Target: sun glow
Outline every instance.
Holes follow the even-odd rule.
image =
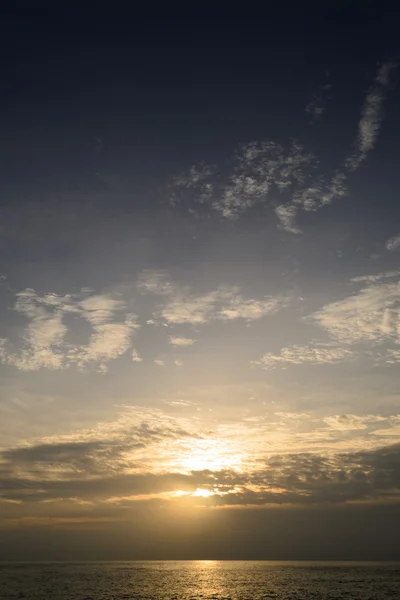
[[[181,497],[186,496],[190,494],[190,492],[185,491],[181,490],[177,490],[173,492],[171,492],[171,496],[176,497]]]
[[[225,441],[212,439],[206,440],[198,440],[185,450],[185,457],[182,461],[182,466],[189,471],[197,471],[208,470],[219,471],[225,469],[239,469],[241,462],[241,456],[239,452],[233,448]]]
[[[215,492],[201,488],[197,488],[195,492],[191,495],[198,497],[207,498],[215,494],[213,493]]]
[[[177,490],[173,492],[169,492],[168,495],[169,497],[173,498],[192,497],[196,497],[207,498],[211,496],[216,494],[216,492],[202,488],[198,488],[193,492],[185,491],[181,490]]]

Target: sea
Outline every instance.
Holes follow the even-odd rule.
[[[400,563],[352,563],[233,561],[137,561],[131,562],[73,563],[0,563],[0,600],[24,599],[29,600],[227,600],[388,600],[400,600]]]

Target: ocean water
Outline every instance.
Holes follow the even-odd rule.
[[[76,563],[0,563],[0,600],[24,599],[33,600],[194,600],[262,600],[390,600],[400,599],[400,564],[376,563],[292,563],[240,561],[148,561],[142,562]]]

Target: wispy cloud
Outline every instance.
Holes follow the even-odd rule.
[[[353,352],[349,349],[345,348],[319,345],[321,346],[300,346],[294,345],[294,346],[283,348],[278,354],[266,353],[257,360],[250,363],[266,369],[273,369],[279,367],[284,367],[290,364],[295,365],[308,364],[330,364],[345,360],[354,356]]]
[[[368,284],[355,294],[338,301],[330,303],[303,319],[307,323],[318,325],[332,339],[328,342],[314,340],[306,345],[295,345],[283,348],[277,354],[267,353],[251,363],[266,369],[305,364],[327,364],[347,360],[353,360],[369,354],[371,346],[385,346],[375,357],[375,364],[395,364],[400,358],[400,354],[397,348],[390,348],[390,345],[400,345],[400,281],[391,281],[400,277],[399,272],[388,272],[379,274],[356,277],[352,279],[353,283]]]
[[[220,197],[214,200],[213,207],[226,218],[235,218],[243,212],[258,203],[264,203],[273,186],[281,193],[295,185],[301,185],[307,177],[308,169],[313,165],[315,158],[312,154],[306,151],[303,146],[296,142],[291,145],[287,151],[281,146],[272,142],[253,142],[241,147],[236,155],[233,169],[228,182],[221,191]]]
[[[346,166],[351,170],[357,169],[364,161],[369,153],[373,150],[378,136],[383,114],[383,104],[390,86],[390,81],[391,75],[396,66],[394,63],[386,63],[379,66],[376,76],[372,85],[366,96],[361,116],[358,127],[358,133],[356,141],[354,153],[346,160]]]
[[[3,339],[0,349],[0,357],[3,363],[13,365],[22,370],[35,370],[43,367],[53,369],[63,368],[65,361],[65,354],[61,349],[67,330],[63,322],[63,299],[51,295],[40,298],[33,289],[27,289],[17,294],[17,299],[14,306],[15,311],[21,313],[28,319],[29,323],[22,336],[23,348],[19,353],[14,354],[7,351],[7,340]],[[51,312],[46,307],[53,305],[62,309]],[[66,307],[69,302],[67,297]]]
[[[189,193],[194,190],[196,193],[196,199],[198,203],[203,204],[207,202],[211,199],[213,193],[214,187],[213,183],[210,181],[210,177],[216,173],[216,169],[214,166],[200,164],[202,165],[194,165],[186,172],[182,173],[174,178],[169,187],[169,202],[171,206],[175,206],[181,202],[183,193]]]
[[[252,299],[244,298],[238,287],[226,286],[221,286],[217,289],[201,294],[194,294],[189,288],[173,285],[168,279],[166,274],[148,272],[141,280],[140,288],[146,292],[150,292],[165,298],[164,302],[160,307],[155,315],[156,320],[162,319],[169,324],[187,324],[200,325],[213,320],[230,321],[237,319],[243,319],[249,321],[256,320],[275,313],[288,306],[291,299],[287,296],[267,296],[261,299]],[[181,341],[174,345],[190,345]],[[173,336],[170,341],[175,340],[181,339]]]
[[[168,189],[169,201],[172,206],[186,204],[189,211],[196,215],[200,204],[207,212],[214,210],[223,217],[231,220],[239,218],[242,214],[260,204],[276,214],[279,228],[296,235],[302,231],[295,221],[300,212],[316,211],[348,195],[347,185],[350,172],[358,168],[375,145],[381,123],[383,103],[390,87],[391,74],[395,67],[391,62],[380,66],[371,88],[367,93],[358,127],[358,133],[353,154],[345,160],[345,164],[331,173],[321,173],[318,157],[297,140],[286,148],[272,140],[250,142],[239,147],[228,163],[228,167],[220,170],[214,167],[192,166],[187,173],[174,179]],[[322,91],[306,106],[306,111],[316,119],[323,114],[323,95],[330,86],[323,86]]]
[[[360,342],[371,342],[378,343],[385,341],[400,342],[400,292],[399,281],[394,282],[385,282],[373,283],[363,288],[357,293],[342,300],[328,304],[313,314],[309,319],[324,329],[338,342],[349,344],[354,344]]]
[[[322,178],[314,182],[313,185],[294,193],[292,200],[293,204],[305,211],[314,211],[322,207],[330,204],[335,200],[343,197],[347,195],[347,189],[345,184],[346,176],[342,173],[338,173],[333,176],[331,180],[326,184]]]
[[[296,225],[296,219],[299,209],[298,207],[290,203],[288,203],[277,206],[275,210],[281,228],[285,231],[290,233],[297,234],[301,233],[301,229]]]
[[[266,297],[260,300],[246,299],[239,295],[235,295],[229,303],[229,305],[221,308],[218,318],[228,321],[238,319],[243,319],[248,321],[257,320],[267,315],[271,315],[288,306],[290,301],[290,298],[286,296]]]
[[[328,83],[321,86],[319,90],[312,96],[310,100],[307,104],[305,108],[305,112],[310,115],[311,119],[311,124],[320,119],[326,110],[326,104],[329,98],[327,92],[331,89],[332,85]]]
[[[369,275],[357,276],[351,279],[352,282],[358,283],[362,283],[364,282],[369,284],[384,280],[396,278],[400,277],[400,271],[387,271],[389,272],[377,273],[379,274]]]
[[[175,346],[184,347],[190,346],[194,344],[196,340],[189,338],[181,336],[172,336],[169,338],[170,344],[171,344]]]
[[[387,240],[386,245],[386,249],[390,251],[395,251],[400,249],[400,235],[396,235],[398,236],[394,236]]]
[[[154,270],[149,269],[142,272],[139,277],[137,285],[138,289],[144,293],[153,293],[159,295],[169,295],[172,293],[173,289],[172,285],[166,272],[161,270],[160,271]]]
[[[318,162],[315,156],[295,140],[287,149],[273,141],[253,141],[239,147],[229,162],[229,170],[227,174],[221,175],[214,169],[201,170],[202,176],[199,181],[196,170],[193,166],[187,175],[183,177],[183,181],[190,181],[190,194],[187,193],[187,185],[177,184],[175,180],[170,186],[175,189],[172,205],[182,204],[186,203],[190,209],[197,204],[203,204],[210,210],[214,210],[227,219],[235,219],[249,209],[259,204],[274,206],[273,194],[281,194],[288,191],[292,192],[301,189],[306,186],[312,170],[316,168]]]
[[[78,368],[83,368],[89,363],[99,363],[101,371],[107,370],[107,362],[124,354],[131,346],[132,329],[136,327],[128,321],[124,323],[108,323],[95,326],[95,332],[91,336],[88,344],[79,348],[68,351],[68,359],[77,364]]]
[[[228,303],[233,296],[236,290],[220,288],[202,295],[195,295],[183,290],[176,290],[176,293],[172,295],[161,309],[159,315],[169,323],[174,324],[181,324],[185,323],[196,324],[203,324],[216,317],[219,312],[219,307],[224,303]]]
[[[389,348],[382,352],[376,353],[375,362],[376,366],[388,366],[400,364],[400,349],[396,348]]]
[[[334,415],[326,417],[323,420],[326,425],[331,429],[339,431],[346,431],[365,430],[371,425],[382,422],[386,422],[388,420],[380,415],[365,415],[343,414],[341,415]]]
[[[307,104],[305,108],[306,113],[311,114],[311,123],[315,122],[321,118],[325,111],[325,108],[322,103],[322,98],[320,94],[315,94]]]
[[[138,363],[143,362],[143,358],[141,357],[136,349],[132,349],[132,355],[131,353],[132,359],[132,361]]]
[[[262,300],[244,299],[238,294],[236,289],[227,289],[222,288],[199,296],[190,295],[172,298],[160,311],[160,316],[170,324],[182,324],[187,323],[200,325],[215,319],[228,321],[236,319],[255,320],[275,313],[288,305],[289,301],[286,297],[267,297]]]
[[[75,365],[81,369],[92,363],[96,363],[101,371],[107,370],[107,363],[125,353],[131,345],[131,338],[134,332],[139,326],[134,315],[127,313],[124,302],[108,294],[96,295],[86,295],[87,291],[77,295],[39,294],[30,288],[17,294],[14,310],[24,315],[28,321],[22,337],[22,349],[16,352],[11,349],[12,345],[9,340],[2,339],[0,346],[0,358],[3,363],[15,366],[20,370],[31,371],[42,368],[61,369]],[[88,344],[72,345],[67,340],[68,329],[64,322],[67,315],[73,315],[83,318],[92,328]]]
[[[328,183],[325,182],[323,177],[316,178],[308,187],[304,187],[294,192],[290,202],[276,207],[275,211],[280,223],[281,228],[288,232],[297,234],[302,232],[295,223],[299,211],[304,211],[306,212],[315,211],[322,207],[330,204],[336,200],[345,197],[348,193],[346,183],[347,176],[343,173],[336,173]]]
[[[189,179],[191,193],[187,195],[187,186],[170,184],[176,187],[172,205],[187,204],[190,209],[197,204],[201,204],[217,212],[227,219],[236,219],[244,213],[257,205],[262,205],[273,210],[278,218],[279,226],[286,231],[293,233],[301,233],[295,221],[299,211],[314,211],[347,195],[346,176],[341,170],[330,176],[316,174],[319,164],[318,158],[301,144],[295,140],[287,149],[273,141],[255,141],[240,146],[229,162],[230,172],[218,175],[214,170],[202,170],[203,178],[191,177],[194,166],[184,180]],[[285,202],[280,201],[283,197],[289,195],[289,200]],[[204,192],[207,180],[207,194]]]

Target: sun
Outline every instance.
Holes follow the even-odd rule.
[[[216,492],[202,488],[198,488],[193,492],[181,490],[176,490],[172,492],[168,493],[170,497],[176,498],[189,497],[193,497],[208,498],[211,496],[216,495]]]
[[[215,495],[215,492],[201,488],[197,488],[195,492],[191,495],[198,497],[207,498],[213,495]]]

